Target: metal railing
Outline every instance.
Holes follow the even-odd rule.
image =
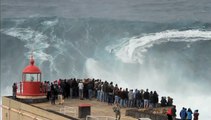
[[[16,82],[17,88],[17,93],[22,94],[23,90],[23,83],[21,82],[17,83]]]
[[[149,118],[140,118],[137,120],[152,120]]]
[[[75,107],[64,106],[63,108],[60,108],[60,113],[67,115],[72,114],[75,118],[77,113],[77,108]]]
[[[116,120],[116,118],[109,116],[88,116],[87,115],[86,120]]]
[[[18,82],[17,84],[16,82],[17,88],[17,92],[18,94],[22,94],[23,92],[23,90],[24,82]],[[40,88],[40,93],[46,94],[47,92],[47,86],[43,83],[41,83]]]

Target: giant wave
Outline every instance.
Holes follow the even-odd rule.
[[[120,44],[116,45],[107,46],[106,48],[108,51],[113,50],[115,51],[116,56],[120,58],[123,62],[130,63],[137,62],[142,63],[142,59],[143,55],[140,53],[147,52],[147,48],[151,47],[155,44],[161,44],[164,42],[189,42],[191,43],[192,42],[204,40],[211,40],[211,31],[192,30],[179,31],[177,30],[166,30],[168,31],[164,31],[156,33],[144,34],[143,36],[139,37],[140,36],[129,38],[124,38]],[[135,51],[138,49],[138,52]]]
[[[1,37],[1,68],[4,69],[1,73],[2,86],[7,86],[7,89],[1,88],[3,93],[11,94],[8,90],[13,82],[18,82],[21,78],[21,71],[28,62],[28,58],[32,51],[36,59],[36,63],[42,70],[44,80],[53,80],[61,78],[69,78],[73,77],[80,78],[89,77],[100,78],[104,80],[113,81],[121,86],[133,88],[157,90],[162,95],[170,95],[175,98],[175,103],[179,105],[179,108],[184,105],[189,105],[194,108],[200,108],[202,112],[208,110],[200,107],[206,105],[192,105],[187,101],[181,101],[184,96],[189,100],[203,100],[206,95],[210,95],[209,91],[211,64],[211,29],[209,23],[190,22],[180,23],[160,23],[133,21],[123,21],[117,20],[95,19],[91,18],[87,19],[72,19],[52,17],[43,17],[35,16],[28,18],[6,18],[2,20]]]

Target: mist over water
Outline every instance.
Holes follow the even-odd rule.
[[[200,119],[205,120],[211,118],[209,111],[211,98],[210,88],[211,68],[211,24],[209,20],[210,15],[209,1],[204,0],[197,6],[198,10],[194,9],[196,1],[189,2],[185,1],[162,1],[159,3],[155,1],[129,2],[126,0],[112,4],[108,1],[104,1],[105,7],[101,6],[99,1],[92,0],[88,3],[83,1],[64,1],[55,6],[57,2],[53,1],[47,4],[40,4],[36,2],[27,2],[23,0],[17,1],[15,6],[11,1],[3,1],[2,8],[3,17],[1,19],[1,27],[0,31],[1,37],[1,95],[12,95],[12,83],[21,81],[21,76],[23,68],[29,64],[29,57],[32,51],[35,59],[35,64],[42,70],[43,80],[52,81],[61,78],[98,78],[116,83],[124,88],[143,89],[155,90],[159,93],[159,97],[164,96],[170,96],[174,98],[174,102],[177,106],[177,116],[183,106],[188,108],[189,106],[192,110],[199,109],[200,115]],[[175,8],[169,13],[165,12],[174,4],[179,4],[181,8]],[[110,15],[105,12],[106,6],[110,12]],[[33,8],[26,12],[23,10],[30,7]],[[186,13],[202,13],[195,15]],[[7,6],[13,6],[9,11]],[[70,7],[64,4],[71,3]],[[94,5],[95,9],[85,9],[93,7]],[[22,13],[18,15],[15,11]],[[35,8],[40,5],[40,9]],[[182,11],[175,12],[178,9]]]

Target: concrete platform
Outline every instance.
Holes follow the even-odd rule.
[[[59,104],[57,100],[55,105],[51,105],[51,103],[49,102],[42,103],[30,104],[32,105],[49,111],[61,112],[59,111],[66,107],[72,107],[76,109],[76,114],[72,113],[66,113],[66,115],[73,117],[79,118],[78,117],[78,106],[81,104],[91,104],[91,116],[106,116],[115,117],[115,113],[113,112],[112,105],[108,105],[108,104],[104,102],[100,102],[96,100],[95,99],[91,100],[70,99],[65,99],[64,102],[64,104],[62,105]],[[137,119],[127,116],[125,116],[126,108],[121,108],[121,120],[137,120]]]

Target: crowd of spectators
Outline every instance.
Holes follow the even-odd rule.
[[[196,120],[198,120],[199,114],[198,110],[194,110],[196,111],[192,112],[191,108],[188,108],[188,109],[184,107],[181,109],[179,116],[180,115],[181,120],[193,120],[191,119]]]
[[[51,103],[51,104],[55,104],[55,100],[58,99],[64,102],[63,98],[64,99],[78,99],[78,98],[82,100],[85,99],[90,99],[88,100],[96,99],[101,102],[107,102],[109,106],[110,105],[117,104],[121,106],[119,107],[126,107],[133,108],[131,107],[142,108],[154,108],[159,106],[163,107],[172,106],[167,112],[168,120],[175,120],[176,116],[176,106],[173,105],[173,98],[169,97],[162,96],[159,104],[159,96],[157,92],[155,91],[149,91],[147,88],[146,90],[140,89],[131,89],[119,87],[118,84],[113,85],[113,82],[103,81],[99,79],[80,79],[72,78],[70,79],[61,79],[53,81],[54,82],[45,81],[41,84],[40,89],[40,91],[46,93],[47,99],[52,102]],[[186,119],[192,119],[192,114],[193,114],[194,120],[198,120],[198,116],[199,116],[198,110],[194,110],[194,114],[190,108],[187,110],[184,106],[180,112],[180,116],[181,120]],[[15,82],[13,85],[13,98],[16,99],[17,85]],[[61,103],[62,105],[62,102],[58,102]]]
[[[119,87],[118,84],[113,85],[113,82],[103,81],[99,79],[80,79],[72,78],[70,79],[62,79],[56,80],[50,83],[49,81],[45,81],[43,85],[46,93],[47,93],[47,99],[52,101],[50,102],[55,105],[55,100],[58,99],[57,95],[62,95],[64,99],[71,98],[87,99],[91,100],[95,98],[96,99],[101,102],[107,102],[109,106],[110,105],[113,105],[115,103],[119,103],[121,107],[125,107],[150,108],[157,107],[161,105],[163,107],[168,106],[172,106],[173,102],[173,99],[169,96],[166,100],[166,97],[162,97],[160,103],[161,104],[158,104],[159,100],[159,96],[157,92],[155,91],[149,91],[147,88],[146,90],[140,89],[131,89]]]

